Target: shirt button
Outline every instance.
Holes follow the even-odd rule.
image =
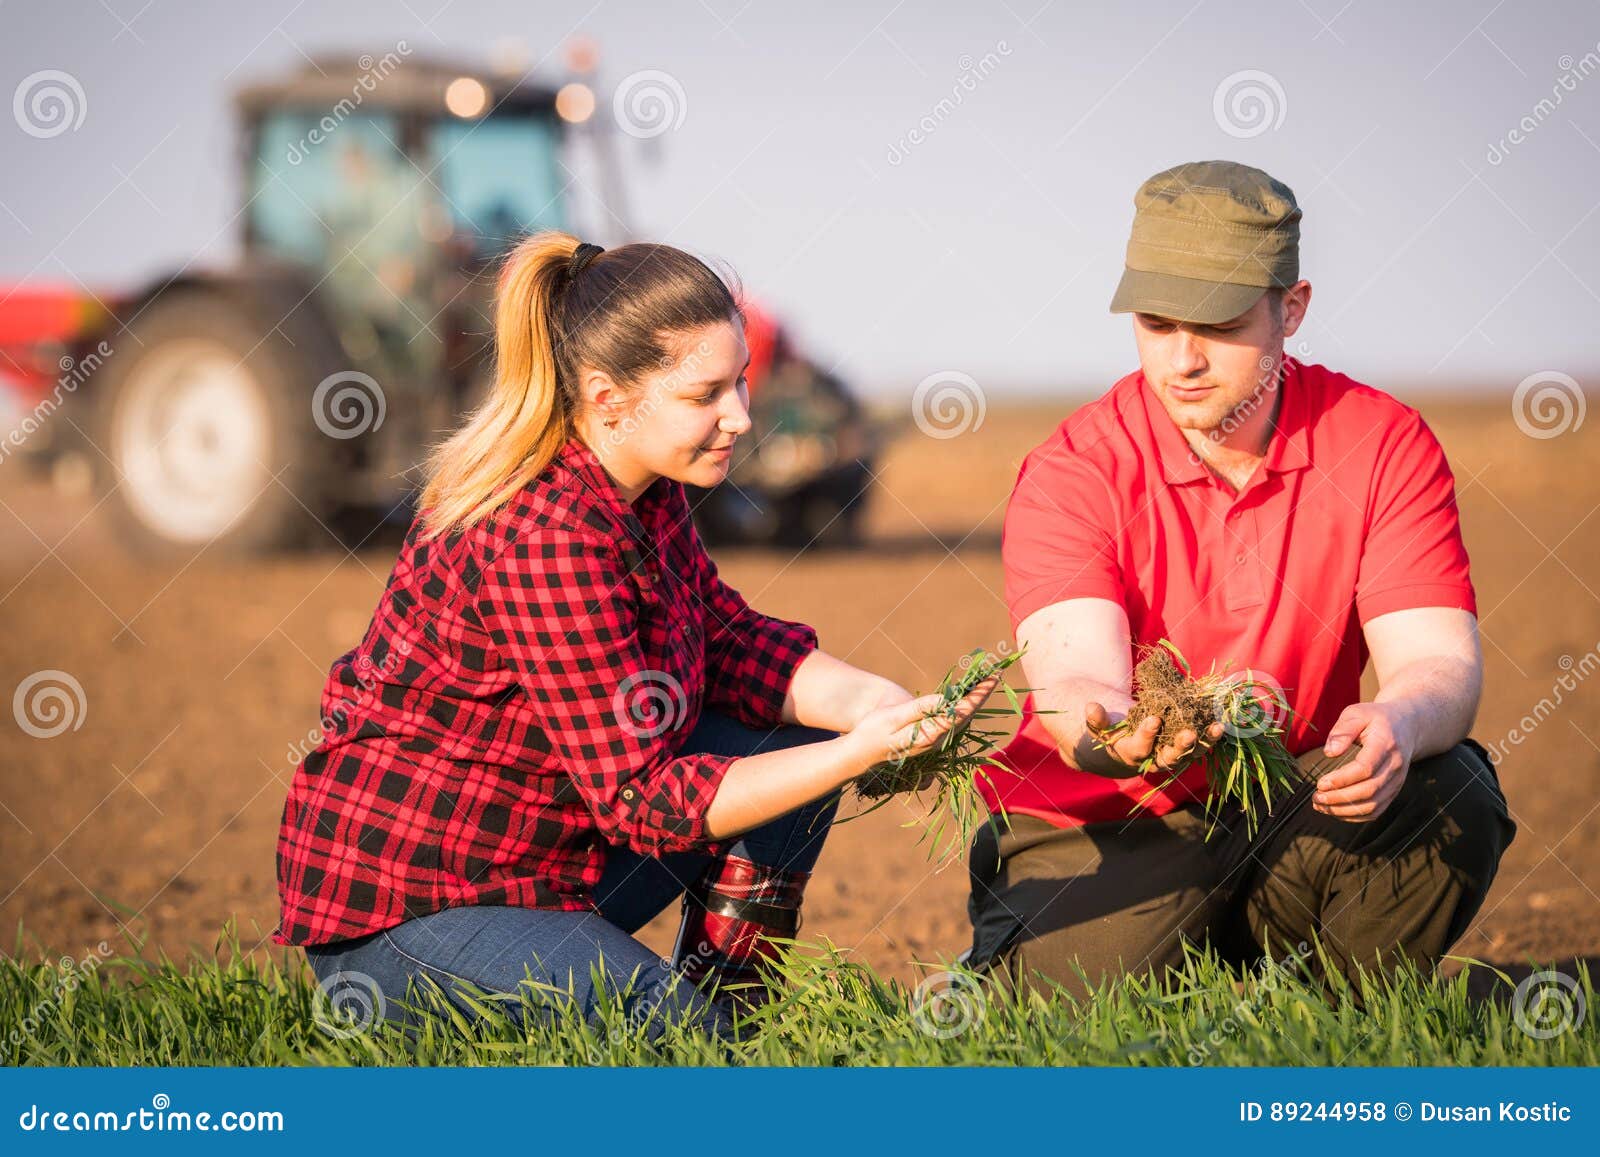
[[[621,797],[625,800],[632,801],[636,796],[636,791],[631,787],[626,787],[621,792]]]
[[[1244,553],[1240,553],[1236,555],[1236,562],[1241,564],[1246,561],[1246,557]]]

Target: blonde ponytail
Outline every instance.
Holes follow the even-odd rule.
[[[495,311],[495,373],[489,395],[456,432],[432,449],[424,466],[426,480],[418,503],[423,542],[486,519],[547,468],[576,430],[581,397],[577,382],[584,366],[601,370],[620,386],[634,386],[659,369],[674,338],[741,315],[731,289],[701,260],[671,246],[635,243],[604,251],[573,269],[579,239],[565,232],[547,231],[527,236],[506,256],[499,278]]]
[[[427,479],[419,501],[425,541],[490,516],[552,461],[574,429],[571,400],[565,397],[557,362],[554,299],[579,240],[562,232],[544,232],[527,237],[506,256],[498,282],[495,315],[495,375],[488,397],[456,432],[431,451],[425,468]]]

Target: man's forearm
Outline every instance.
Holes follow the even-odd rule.
[[[1056,742],[1061,757],[1072,767],[1098,774],[1108,774],[1103,761],[1097,758],[1085,721],[1085,704],[1098,701],[1110,714],[1124,714],[1132,707],[1132,698],[1126,689],[1091,678],[1080,677],[1059,681],[1049,688],[1034,692],[1034,701],[1044,727]]]
[[[1397,670],[1378,692],[1375,701],[1400,711],[1413,742],[1412,760],[1445,752],[1467,736],[1475,719],[1481,693],[1482,673],[1480,665],[1455,655],[1417,660]]]

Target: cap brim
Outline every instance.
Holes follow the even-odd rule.
[[[1237,317],[1249,310],[1266,291],[1266,287],[1214,282],[1168,274],[1126,269],[1112,299],[1110,310],[1114,313],[1138,312],[1184,322],[1200,324],[1217,324]]]

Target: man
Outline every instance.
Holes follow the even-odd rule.
[[[1141,369],[1075,413],[1025,459],[1007,511],[1003,540],[1007,600],[1032,695],[1005,760],[1018,774],[996,776],[987,803],[1009,817],[998,833],[986,828],[971,848],[973,965],[994,966],[1010,981],[1077,991],[1108,978],[1180,964],[1186,942],[1209,943],[1234,963],[1311,956],[1319,943],[1333,969],[1350,978],[1401,956],[1428,967],[1450,948],[1477,912],[1516,829],[1484,749],[1469,738],[1483,677],[1473,595],[1448,463],[1419,414],[1382,392],[1283,353],[1307,314],[1312,286],[1298,275],[1299,208],[1290,189],[1264,172],[1232,162],[1200,162],[1160,172],[1139,189],[1125,272],[1110,308],[1131,314]],[[1170,639],[1198,672],[1231,665],[1282,687],[1294,712],[1285,740],[1310,782],[1252,833],[1231,806],[1205,839],[1206,752],[1223,731],[1186,729],[1155,750],[1161,720],[1151,715],[1120,737],[1110,730],[1131,710],[1131,672],[1138,650]],[[1379,690],[1364,701],[1360,679],[1370,653]],[[1176,770],[1177,782],[1135,806]]]

